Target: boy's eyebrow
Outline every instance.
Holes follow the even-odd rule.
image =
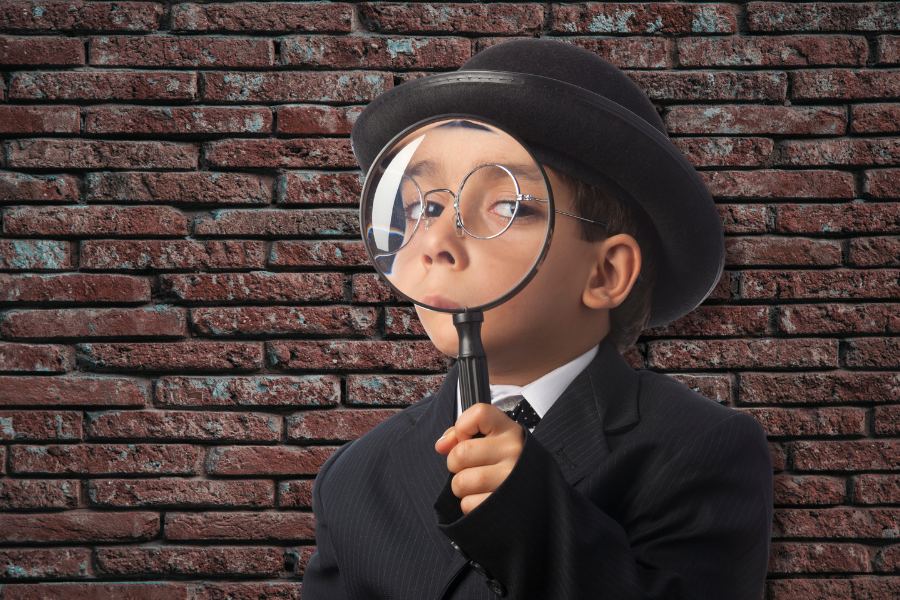
[[[407,168],[406,174],[412,177],[424,175],[435,177],[441,170],[437,164],[431,160],[425,159],[412,164],[411,166]]]

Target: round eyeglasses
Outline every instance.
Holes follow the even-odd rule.
[[[459,238],[466,234],[476,239],[487,240],[496,238],[514,226],[533,226],[539,223],[545,228],[546,208],[540,206],[549,204],[548,200],[523,192],[514,171],[519,171],[519,179],[539,181],[540,175],[512,165],[508,166],[492,163],[486,163],[475,167],[465,175],[456,193],[448,189],[435,189],[423,193],[416,179],[408,173],[403,173],[395,202],[394,214],[403,216],[394,219],[394,231],[402,235],[402,242],[392,250],[379,252],[380,257],[396,254],[410,243],[423,221],[425,232],[451,205],[454,209],[456,234]],[[585,218],[559,210],[554,211],[559,214],[604,227],[606,223]]]

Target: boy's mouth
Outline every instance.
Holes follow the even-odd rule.
[[[457,310],[463,308],[460,305],[440,295],[434,294],[430,295],[423,296],[422,302],[427,305],[435,308],[444,309],[453,309]]]

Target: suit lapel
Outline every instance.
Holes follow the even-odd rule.
[[[639,376],[617,351],[612,343],[604,339],[595,358],[573,381],[534,429],[533,434],[544,447],[554,455],[567,482],[572,486],[589,473],[610,453],[604,433],[612,433],[632,427],[639,421],[638,400]]]

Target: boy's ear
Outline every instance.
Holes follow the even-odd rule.
[[[632,236],[623,233],[615,235],[596,243],[596,261],[583,291],[583,302],[591,309],[612,309],[622,303],[629,294],[639,275],[641,266],[641,252],[638,243]]]

